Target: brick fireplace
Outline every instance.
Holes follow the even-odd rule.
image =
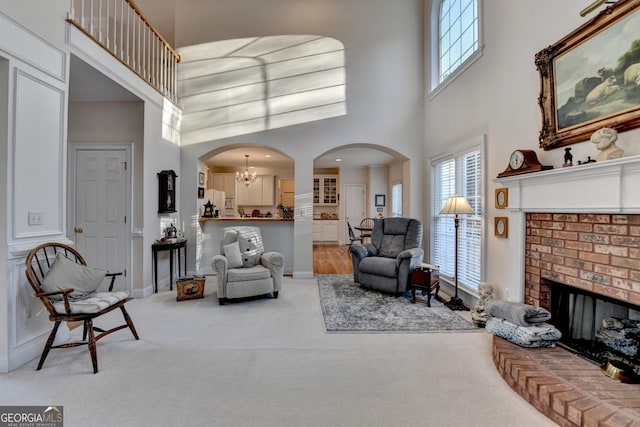
[[[553,281],[640,306],[640,214],[603,214],[525,213],[525,261],[524,302],[549,309],[550,297],[549,281]]]
[[[555,282],[640,307],[640,155],[625,158],[498,179],[496,183],[509,189],[509,252],[506,299],[550,308],[551,283]],[[560,425],[606,425],[617,426],[640,425],[640,385],[619,383],[603,375],[599,367],[562,348],[546,349],[524,349],[494,336],[494,360],[498,370],[508,384],[533,405]]]

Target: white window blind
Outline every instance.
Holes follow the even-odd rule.
[[[468,201],[475,213],[474,215],[460,215],[458,250],[458,284],[476,290],[481,278],[482,248],[482,170],[480,149],[475,149],[445,159],[436,161],[432,163],[433,179],[432,199],[431,256],[431,262],[440,266],[440,274],[453,279],[455,272],[455,236],[454,215],[440,215],[440,211],[444,206],[448,198],[456,194],[463,195]]]

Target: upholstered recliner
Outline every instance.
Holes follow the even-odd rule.
[[[220,255],[213,256],[212,267],[216,272],[218,285],[217,295],[220,304],[225,304],[229,299],[233,299],[270,294],[277,298],[282,285],[284,266],[284,258],[279,252],[264,252],[264,247],[260,229],[252,226],[238,226],[223,228],[220,244]]]
[[[424,252],[421,247],[423,232],[423,227],[420,220],[409,218],[383,218],[375,220],[371,237],[371,243],[360,244],[356,243],[352,244],[349,249],[352,256],[354,281],[363,287],[382,291],[398,295],[406,292],[413,269],[423,262]]]

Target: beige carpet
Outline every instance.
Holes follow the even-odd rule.
[[[490,353],[490,337],[487,333],[392,334],[328,334],[324,331],[316,281],[286,279],[279,299],[261,299],[223,306],[218,305],[213,284],[208,282],[204,299],[176,302],[175,291],[164,290],[149,298],[132,301],[128,306],[142,340],[136,342],[125,329],[98,342],[99,374],[93,375],[87,348],[53,350],[41,371],[35,371],[37,359],[10,374],[0,374],[0,405],[64,405],[65,427],[104,426],[368,426],[455,426],[530,427],[555,425],[532,407],[507,386],[494,368]]]

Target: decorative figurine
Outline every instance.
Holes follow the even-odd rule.
[[[212,218],[214,217],[214,213],[213,208],[215,207],[211,202],[209,199],[208,201],[204,206],[204,212],[202,216],[204,218]]]
[[[605,127],[598,130],[592,134],[590,141],[595,144],[598,151],[595,157],[595,161],[602,161],[619,158],[623,156],[624,150],[616,146],[615,143],[618,139],[618,135],[615,129]]]
[[[173,239],[177,238],[177,230],[173,223],[169,223],[171,224],[166,228],[165,233],[166,238],[169,239]]]
[[[489,300],[493,299],[494,291],[493,285],[486,283],[480,283],[478,286],[478,290],[479,298],[475,305],[471,311],[471,316],[473,321],[476,326],[480,327],[484,327],[486,323],[490,317],[485,311],[485,307]]]
[[[566,147],[565,150],[564,158],[564,162],[563,167],[566,167],[573,166],[573,156],[571,152],[571,147]]]
[[[578,161],[578,165],[581,165],[590,163],[594,163],[597,161],[593,159],[592,160],[591,156],[587,156],[587,160],[585,161]]]

